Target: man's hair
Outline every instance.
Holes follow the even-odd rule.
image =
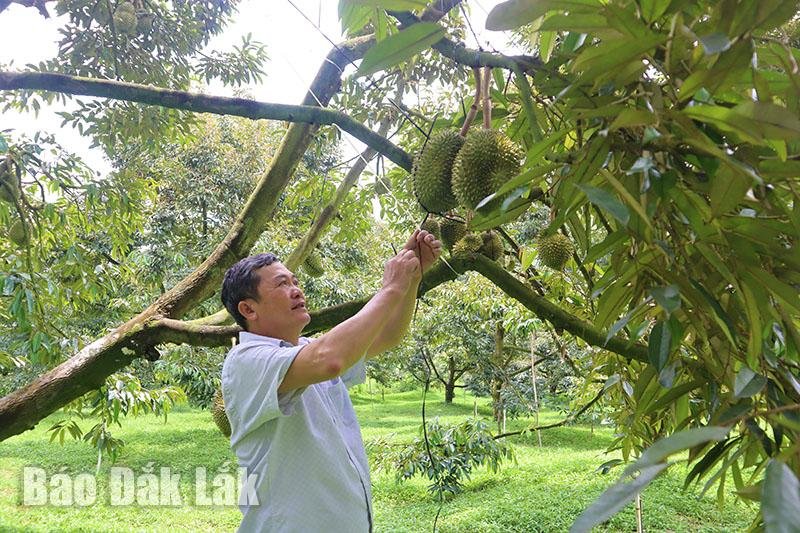
[[[262,267],[270,265],[279,260],[273,253],[262,253],[242,259],[229,268],[225,274],[222,286],[221,297],[222,302],[228,312],[243,329],[247,330],[247,322],[238,309],[238,302],[248,298],[258,299],[257,289],[260,279],[256,271]]]

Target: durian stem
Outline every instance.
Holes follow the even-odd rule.
[[[490,88],[492,76],[491,67],[485,66],[483,74],[483,99],[482,103],[483,113],[483,129],[491,129],[491,110],[492,112],[490,93]]]
[[[473,67],[473,71],[475,80],[475,95],[471,106],[466,116],[461,129],[459,133],[462,137],[466,137],[468,131],[478,111],[478,103],[481,99],[482,89],[481,72],[479,67]]]

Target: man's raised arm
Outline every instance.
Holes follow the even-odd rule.
[[[405,248],[385,264],[382,287],[357,314],[333,328],[301,349],[290,366],[278,390],[284,392],[334,378],[356,363],[374,343],[380,332],[384,330],[393,313],[405,300],[412,284],[418,285],[421,274],[420,261],[414,251]]]

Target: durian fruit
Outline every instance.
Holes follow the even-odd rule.
[[[325,272],[321,257],[318,252],[314,250],[304,260],[302,265],[305,272],[312,277],[321,277]]]
[[[231,428],[229,420],[225,412],[225,405],[221,389],[217,389],[213,397],[211,411],[213,420],[221,432],[226,437],[231,437]]]
[[[413,174],[414,189],[417,199],[424,209],[430,212],[443,213],[455,207],[456,201],[451,188],[451,174],[454,160],[464,142],[464,138],[455,130],[445,130],[430,137],[422,153],[416,162]]]
[[[468,209],[474,209],[479,202],[496,191],[507,181],[519,173],[522,156],[521,150],[506,136],[498,131],[484,129],[471,132],[467,137],[453,164],[452,183],[452,190],[459,204]]]
[[[134,5],[130,2],[123,2],[115,9],[113,16],[114,27],[117,32],[128,36],[132,36],[136,34],[137,20],[136,11]]]
[[[22,219],[18,219],[11,225],[8,231],[8,236],[10,240],[18,246],[22,246],[26,244],[27,238],[26,224]]]
[[[467,234],[466,224],[460,221],[449,218],[444,218],[440,223],[441,240],[446,248],[451,250],[455,244]]]
[[[483,241],[482,237],[476,234],[470,233],[461,238],[452,248],[452,255],[475,253],[479,252],[479,251],[483,245]]]
[[[481,236],[483,243],[479,251],[482,254],[494,261],[496,261],[502,257],[504,249],[502,239],[498,233],[490,230],[482,233]]]
[[[544,265],[555,270],[562,270],[564,266],[571,257],[574,251],[573,245],[568,237],[560,233],[556,232],[551,235],[543,235],[538,240],[538,255]]]
[[[428,218],[420,225],[420,229],[428,232],[432,234],[437,239],[441,239],[441,225],[439,221],[429,215]]]

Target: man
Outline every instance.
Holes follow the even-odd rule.
[[[400,252],[386,263],[381,288],[359,312],[314,340],[299,336],[310,319],[297,278],[270,253],[245,258],[226,271],[221,297],[226,308],[243,329],[238,344],[229,352],[222,369],[222,391],[232,431],[231,446],[238,458],[239,466],[256,475],[255,490],[258,500],[240,506],[244,516],[239,531],[355,532],[372,530],[373,518],[369,472],[361,434],[346,388],[366,380],[365,360],[400,343],[412,318],[421,276],[440,256],[441,243],[426,231],[416,230]]]

